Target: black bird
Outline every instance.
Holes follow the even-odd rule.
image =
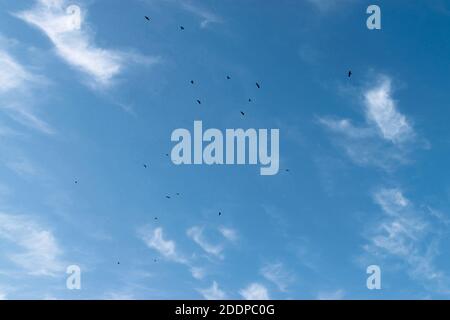
[[[150,18],[147,16],[145,16],[145,19],[149,21],[150,21]]]
[[[223,213],[219,212],[219,216],[223,215],[221,214]]]
[[[242,116],[245,116],[245,113],[241,111],[242,112],[240,112]]]
[[[184,30],[186,29],[182,26],[180,26],[181,31],[182,30]]]
[[[260,84],[257,82],[256,81],[256,85],[258,89],[260,88]]]
[[[120,262],[117,262],[118,265],[120,265]]]
[[[167,199],[171,199],[171,197],[167,195],[166,197]]]
[[[252,99],[250,98],[249,97],[248,102],[252,102]]]
[[[198,102],[196,103],[201,104],[201,101],[199,100],[196,101]]]
[[[352,73],[351,69],[348,73],[348,74],[349,79],[352,75]]]
[[[146,170],[148,166],[147,165],[147,164],[143,164],[143,166]]]
[[[155,264],[157,261],[157,259],[154,259]]]
[[[158,217],[155,217],[154,220],[158,220]]]
[[[285,169],[286,172],[290,172],[290,169]]]
[[[229,76],[225,77],[229,80],[232,78]]]
[[[189,82],[192,84],[194,84],[194,81],[192,80]]]
[[[176,193],[177,196],[180,196],[180,193]]]
[[[78,184],[78,181],[76,180],[73,182],[76,184]]]

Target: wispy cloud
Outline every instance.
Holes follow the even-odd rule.
[[[222,18],[217,15],[211,11],[205,8],[195,5],[190,2],[184,1],[179,1],[180,4],[183,9],[199,17],[201,20],[200,26],[203,28],[207,27],[209,24],[214,23],[221,23],[223,22]]]
[[[226,299],[226,295],[225,292],[220,289],[219,286],[216,281],[213,281],[213,283],[211,287],[204,289],[200,289],[198,290],[203,296],[206,300],[222,300]]]
[[[234,229],[221,226],[220,228],[219,226],[219,231],[225,239],[226,238],[228,241],[235,242],[237,241],[239,237],[237,231]]]
[[[409,122],[404,115],[399,112],[396,104],[392,97],[391,79],[385,76],[383,76],[379,84],[374,88],[372,88],[365,93],[366,116],[368,120],[372,122],[376,125],[384,139],[392,141],[394,143],[400,143],[413,138],[414,132]]]
[[[22,89],[27,83],[33,82],[37,79],[30,73],[9,54],[5,51],[0,50],[0,93],[5,93],[14,90]]]
[[[319,123],[328,130],[333,133],[333,141],[343,149],[351,160],[360,165],[368,165],[380,167],[384,169],[389,170],[400,164],[404,164],[409,162],[408,155],[413,146],[412,142],[416,141],[416,134],[410,120],[398,110],[398,106],[392,96],[392,82],[390,78],[384,75],[380,75],[377,82],[372,86],[362,92],[365,123],[356,127],[350,119],[340,119],[333,117],[319,117]]]
[[[152,229],[151,227],[148,226],[138,229],[138,235],[144,242],[148,247],[155,250],[162,256],[168,260],[177,263],[184,265],[188,268],[192,276],[196,279],[201,279],[205,276],[205,271],[203,268],[199,267],[193,265],[192,261],[177,251],[176,244],[174,240],[169,240],[164,237],[164,232],[162,227]]]
[[[47,134],[54,133],[53,129],[44,121],[39,118],[32,109],[33,105],[30,101],[34,99],[30,98],[33,94],[33,89],[37,87],[41,83],[47,82],[43,77],[34,74],[30,72],[10,54],[7,51],[0,49],[0,100],[1,104],[0,108],[12,118],[23,125],[33,128]]]
[[[265,278],[276,285],[280,291],[284,292],[287,291],[288,286],[292,284],[296,280],[293,274],[287,271],[282,263],[278,262],[278,263],[267,264],[261,268],[260,272],[263,276]]]
[[[179,254],[176,249],[175,241],[171,240],[165,240],[164,235],[163,229],[160,227],[152,230],[148,228],[141,229],[139,232],[141,239],[145,242],[147,246],[155,250],[161,254],[161,255],[169,260],[180,263],[187,263],[186,259]]]
[[[62,250],[58,244],[52,232],[46,229],[34,221],[28,216],[22,216],[3,213],[0,213],[0,237],[10,242],[22,250],[22,252],[4,252],[3,254],[14,263],[26,271],[29,275],[44,276],[54,276],[62,272],[64,268],[61,260]]]
[[[382,210],[383,215],[379,219],[374,226],[370,226],[373,231],[367,233],[369,243],[364,247],[367,253],[371,254],[380,258],[391,258],[398,259],[405,264],[406,269],[411,278],[421,281],[426,285],[432,285],[440,290],[448,291],[448,280],[446,275],[435,266],[434,259],[437,253],[436,247],[440,239],[442,226],[446,226],[446,221],[441,220],[440,217],[432,216],[416,208],[410,200],[406,199],[401,190],[394,188],[382,188],[374,194],[374,202],[378,204]]]
[[[323,292],[319,292],[317,296],[317,300],[340,300],[344,299],[345,295],[345,294],[344,290],[339,289],[341,290]]]
[[[101,48],[96,44],[85,20],[85,13],[82,9],[79,15],[77,16],[68,11],[69,7],[65,0],[37,0],[35,6],[29,10],[17,13],[16,16],[44,32],[53,44],[58,55],[70,65],[88,75],[93,81],[95,85],[106,86],[110,85],[114,78],[120,74],[123,70],[128,61],[150,64],[156,62],[156,58],[143,57],[136,54],[131,54],[120,51]]]
[[[214,256],[219,257],[217,258],[223,259],[223,257],[222,253],[223,249],[222,246],[218,245],[214,245],[208,242],[205,238],[203,234],[203,228],[196,226],[193,227],[187,230],[187,235],[197,244],[207,253]]]
[[[242,297],[246,300],[269,300],[269,294],[267,288],[261,284],[257,283],[252,283],[245,288],[241,290],[239,292]]]
[[[25,158],[21,158],[14,161],[6,162],[6,166],[13,171],[18,175],[24,177],[34,176],[38,174],[38,170],[32,162]]]

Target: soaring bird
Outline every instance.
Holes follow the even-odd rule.
[[[256,81],[256,85],[258,89],[260,88],[260,84],[257,82]]]
[[[252,102],[252,99],[250,98],[249,97],[248,102]]]
[[[229,80],[232,78],[229,76],[226,77],[228,81]]]
[[[167,195],[166,197],[167,199],[171,199],[171,197]]]
[[[196,103],[201,104],[201,101],[199,100],[196,101],[198,102]]]
[[[147,164],[143,164],[143,166],[146,170],[148,166],[147,165]]]
[[[221,214],[223,213],[219,212],[219,216],[223,215]]]
[[[150,18],[147,16],[145,16],[145,19],[149,21],[150,21]]]
[[[78,184],[78,181],[76,180],[73,182],[76,184]]]
[[[242,112],[240,112],[242,116],[245,116],[245,113],[241,111]]]
[[[181,31],[182,30],[184,30],[186,29],[182,26],[180,26]]]
[[[191,80],[190,83],[193,84],[194,84],[194,80]]]
[[[352,70],[348,71],[348,77],[351,77],[352,75],[352,71],[350,71]]]

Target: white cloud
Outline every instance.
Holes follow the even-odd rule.
[[[263,276],[265,278],[273,283],[277,286],[279,290],[285,292],[289,285],[293,283],[295,278],[292,274],[287,271],[282,263],[275,263],[271,264],[268,264],[261,268],[260,272]]]
[[[411,138],[413,134],[412,128],[405,116],[398,111],[396,104],[391,95],[391,80],[387,77],[383,77],[379,85],[369,90],[364,94],[366,109],[366,116],[368,120],[376,124],[384,139],[389,140],[395,143],[402,142]]]
[[[391,215],[395,215],[409,205],[409,201],[404,197],[400,189],[392,188],[394,189],[382,189],[375,193],[374,198],[375,202],[383,209],[383,211]]]
[[[11,118],[24,125],[38,130],[47,134],[52,134],[53,132],[49,125],[35,115],[31,110],[32,100],[28,97],[32,94],[32,89],[42,83],[47,82],[44,78],[31,73],[11,55],[7,52],[0,49],[0,108],[8,114]]]
[[[197,244],[207,253],[211,255],[213,255],[219,258],[223,259],[222,251],[223,249],[221,246],[217,245],[213,245],[206,241],[206,240],[203,235],[203,230],[201,227],[195,226],[187,230],[187,235]]]
[[[22,158],[14,161],[6,162],[6,166],[17,174],[23,177],[34,176],[38,173],[38,171],[34,165],[27,159],[26,158]]]
[[[159,252],[163,256],[168,259],[173,261],[183,263],[186,261],[176,250],[176,245],[174,241],[164,239],[163,229],[160,227],[153,230],[149,230],[148,228],[144,228],[139,232],[142,240],[145,242],[147,246]]]
[[[252,283],[245,288],[243,289],[239,292],[242,297],[246,300],[269,300],[269,294],[267,288],[261,284],[257,283]]]
[[[10,91],[19,89],[23,88],[26,83],[35,81],[35,77],[31,74],[9,54],[7,52],[0,50],[0,93],[5,93]]]
[[[64,0],[53,1],[47,0],[37,0],[36,5],[30,10],[22,12],[16,14],[17,17],[38,28],[47,35],[55,47],[57,54],[70,65],[88,75],[93,79],[95,84],[106,86],[111,84],[112,80],[122,72],[127,61],[131,59],[135,62],[141,62],[152,63],[157,61],[157,59],[140,57],[137,55],[131,55],[123,52],[105,49],[98,47],[89,31],[89,28],[85,21],[85,12],[81,9],[79,24],[74,20],[74,16],[66,12],[68,6]]]
[[[405,116],[398,111],[396,103],[392,97],[391,88],[391,81],[389,77],[381,75],[377,83],[362,93],[364,109],[365,124],[360,126],[355,126],[350,119],[338,119],[327,117],[323,117],[319,118],[319,123],[334,134],[332,138],[334,142],[344,150],[349,158],[358,165],[370,165],[380,167],[386,170],[390,170],[400,164],[409,163],[408,154],[414,146],[410,143],[416,140],[416,135],[412,126]]]
[[[192,275],[195,279],[203,279],[205,276],[205,270],[203,268],[197,267],[192,267],[191,266],[190,271]]]
[[[336,290],[338,291],[326,292],[320,292],[317,297],[318,300],[340,300],[344,299],[345,293],[343,290]]]
[[[203,28],[207,27],[210,23],[220,23],[222,22],[222,18],[210,11],[206,9],[192,4],[192,3],[184,1],[180,1],[181,5],[183,9],[194,14],[202,19],[200,26]]]
[[[153,229],[149,227],[144,227],[138,230],[138,235],[144,242],[148,247],[157,251],[164,257],[170,261],[184,265],[188,268],[192,276],[196,279],[202,279],[205,275],[205,269],[200,267],[194,266],[191,260],[186,258],[181,254],[177,251],[176,244],[174,240],[170,240],[165,238],[163,228],[160,227]]]
[[[226,299],[226,295],[225,292],[220,289],[216,281],[214,281],[211,287],[204,289],[200,289],[199,291],[203,296],[206,300],[222,300]]]
[[[5,256],[20,267],[26,270],[28,274],[39,276],[53,276],[63,271],[63,264],[60,258],[62,252],[52,232],[45,229],[27,216],[22,216],[0,213],[0,237],[9,241],[18,247],[22,251],[13,253],[5,252]]]
[[[379,205],[382,210],[383,214],[367,235],[369,242],[364,248],[370,254],[382,258],[393,258],[403,262],[407,271],[411,278],[422,281],[427,285],[433,285],[439,288],[439,290],[447,290],[448,286],[448,280],[446,275],[435,266],[434,259],[437,253],[435,249],[440,237],[440,224],[445,223],[437,217],[437,221],[429,220],[430,216],[422,213],[407,199],[399,189],[390,189],[382,188],[374,194],[374,201]]]
[[[339,119],[323,118],[319,118],[319,123],[331,130],[337,133],[343,134],[349,138],[355,139],[359,139],[363,138],[372,137],[374,133],[370,128],[363,128],[355,127],[349,119]]]
[[[238,240],[238,235],[236,230],[231,228],[226,228],[228,227],[221,226],[220,228],[219,226],[219,231],[222,235],[225,238],[229,241],[234,242]]]

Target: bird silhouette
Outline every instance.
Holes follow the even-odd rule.
[[[78,184],[78,181],[76,180],[73,182],[76,184]]]
[[[250,98],[249,97],[248,102],[252,102],[252,99]]]
[[[348,77],[350,78],[352,75],[352,71],[350,71],[352,70],[348,71]]]
[[[147,165],[147,164],[143,164],[143,166],[146,170],[148,166]]]
[[[256,85],[258,89],[260,88],[260,84],[257,82],[256,81]]]
[[[177,196],[180,196],[180,193],[176,193]]]
[[[150,21],[150,18],[147,16],[145,16],[145,19],[149,21]]]
[[[199,100],[196,101],[198,102],[196,103],[201,104],[201,101]]]
[[[229,80],[232,78],[229,76],[226,77],[228,81]]]
[[[167,195],[166,197],[167,199],[171,199],[171,197]]]
[[[180,26],[181,31],[182,30],[185,30],[184,26]]]
[[[241,111],[242,112],[240,112],[242,116],[245,116],[245,113]]]
[[[190,83],[193,84],[194,84],[194,80],[191,80]]]
[[[222,214],[221,212],[218,213],[220,217]]]

